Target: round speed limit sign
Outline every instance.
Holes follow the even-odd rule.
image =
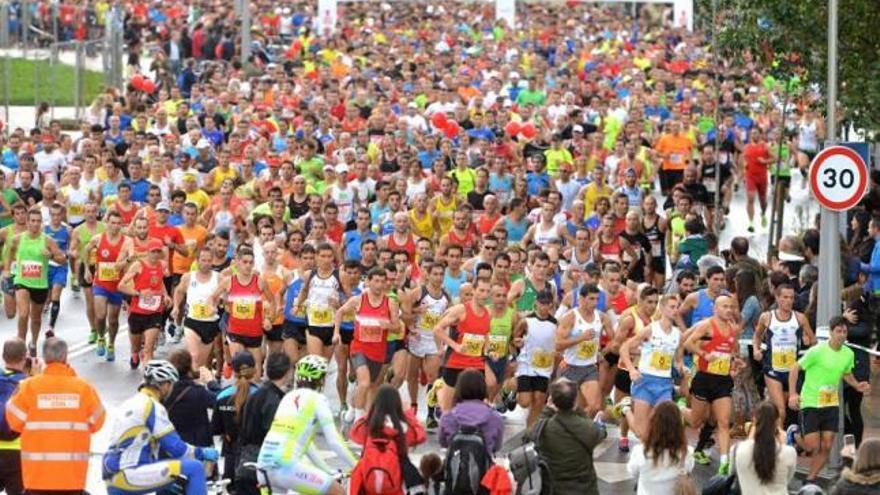
[[[860,201],[866,192],[868,184],[868,168],[860,155],[851,149],[843,146],[831,146],[818,153],[811,164],[809,178],[812,192],[821,205],[831,210],[842,211],[853,207]]]

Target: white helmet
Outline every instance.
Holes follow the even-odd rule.
[[[327,372],[328,368],[327,360],[321,356],[315,355],[307,355],[299,360],[296,365],[295,372],[295,378],[299,380],[313,382],[323,379]]]
[[[144,380],[146,384],[156,385],[169,382],[173,383],[179,381],[179,375],[175,367],[168,360],[151,360],[144,366]]]

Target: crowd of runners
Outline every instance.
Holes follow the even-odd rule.
[[[577,404],[591,418],[620,424],[619,451],[650,437],[653,408],[675,400],[687,425],[700,433],[693,460],[710,465],[716,447],[719,474],[729,474],[732,438],[748,435],[753,408],[763,397],[778,411],[778,426],[810,459],[808,481],[820,475],[838,428],[839,386],[846,383],[847,429],[862,443],[861,396],[869,391],[869,356],[844,345],[852,327],[865,348],[873,348],[875,310],[880,293],[879,204],[875,190],[853,213],[844,267],[844,317],[815,322],[818,230],[784,238],[770,262],[754,260],[747,236],[719,246],[719,228],[766,232],[775,185],[784,203],[793,174],[805,172],[825,135],[813,92],[795,79],[778,81],[746,52],[743,63],[712,59],[706,35],[647,21],[635,22],[620,10],[586,5],[519,5],[520,28],[510,29],[479,3],[447,5],[346,3],[334,35],[317,34],[305,13],[287,8],[259,17],[257,39],[285,44],[283,53],[258,52],[256,73],[225,56],[223,41],[237,45],[236,33],[221,30],[217,51],[203,45],[218,14],[216,2],[161,18],[132,16],[128,22],[130,84],[122,92],[107,90],[89,109],[78,132],[63,131],[58,120],[33,129],[12,129],[2,139],[0,214],[4,308],[34,358],[40,338],[53,336],[65,290],[85,300],[95,359],[115,361],[119,344],[128,346],[132,371],[153,360],[162,341],[184,342],[194,370],[207,369],[220,381],[233,379],[233,356],[251,355],[253,382],[261,381],[274,353],[284,353],[294,365],[310,355],[335,363],[339,421],[345,432],[367,412],[381,384],[400,390],[415,413],[426,400],[428,413],[418,418],[431,433],[456,403],[456,382],[465,369],[484,374],[488,401],[500,412],[526,408],[528,428],[540,419],[553,380],[568,379],[579,389]],[[746,195],[748,226],[724,226],[732,196]],[[149,65],[140,59],[141,37],[166,37]],[[128,344],[116,337],[127,323]]]

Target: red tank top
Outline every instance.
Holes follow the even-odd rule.
[[[464,237],[459,237],[456,233],[454,229],[449,230],[448,237],[449,244],[456,245],[461,247],[465,256],[470,256],[472,253],[472,249],[476,239],[472,227],[469,227]]]
[[[361,296],[360,307],[355,316],[353,340],[351,344],[351,353],[360,352],[372,361],[384,363],[387,344],[387,329],[381,326],[381,323],[390,321],[389,297],[383,293],[381,303],[375,307],[370,304],[368,295],[365,291]]]
[[[414,238],[411,233],[407,234],[407,239],[405,243],[399,245],[395,240],[393,233],[388,235],[387,240],[387,245],[390,250],[391,248],[392,253],[396,251],[404,251],[408,253],[411,264],[415,265],[415,260],[416,246]]]
[[[480,317],[473,311],[473,303],[465,303],[465,316],[458,324],[457,328],[456,343],[463,345],[463,353],[451,351],[445,367],[455,369],[462,369],[471,368],[482,370],[484,366],[483,350],[491,321],[491,315],[489,309],[483,308],[483,313]]]
[[[604,243],[600,238],[599,243],[599,251],[605,259],[620,260],[622,251],[620,241],[620,237],[615,236],[613,240],[609,243]]]
[[[237,275],[232,276],[230,289],[227,298],[229,317],[228,327],[230,333],[250,337],[257,337],[262,336],[263,304],[257,275],[253,274],[250,282],[246,286],[239,283]]]
[[[715,355],[711,361],[706,360],[703,356],[698,356],[697,363],[699,372],[725,376],[729,375],[731,359],[736,348],[735,333],[733,332],[726,334],[720,329],[714,316],[710,321],[711,331],[711,336],[710,340],[702,345],[702,350],[706,353],[714,353]]]
[[[117,212],[121,215],[124,225],[131,225],[138,210],[137,204],[131,203],[130,209],[123,209],[117,201],[114,205]]]
[[[140,273],[134,278],[134,286],[137,291],[149,291],[150,295],[144,296],[133,296],[130,309],[131,313],[142,314],[154,314],[164,312],[164,303],[162,295],[163,291],[163,279],[164,271],[161,261],[153,265],[149,265],[146,261],[142,261]]]
[[[102,233],[98,243],[96,251],[96,263],[94,277],[94,285],[98,286],[108,291],[115,292],[122,274],[122,268],[115,265],[118,258],[126,236],[120,236],[119,240],[114,244],[109,243],[107,233]]]
[[[477,226],[480,233],[484,235],[490,233],[497,222],[501,215],[499,214],[493,217],[488,216],[484,213],[485,214],[480,215],[477,221]]]
[[[146,241],[141,241],[136,237],[132,237],[133,252],[130,258],[131,261],[141,261],[145,259],[148,252],[148,245],[149,237]]]

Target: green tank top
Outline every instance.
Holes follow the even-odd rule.
[[[529,278],[524,278],[524,290],[516,305],[517,310],[526,312],[530,312],[534,311],[535,302],[536,300],[537,290]]]
[[[387,334],[387,341],[389,342],[403,340],[403,333],[397,332],[393,332],[389,330]],[[393,288],[388,291],[387,295],[389,299],[394,301],[399,304],[399,296],[397,288]]]
[[[508,353],[510,338],[512,334],[513,326],[513,317],[515,310],[513,307],[508,307],[502,316],[491,316],[487,353],[494,358],[506,356]]]
[[[29,234],[25,233],[19,237],[18,247],[16,253],[16,267],[14,280],[14,284],[33,289],[48,289],[48,257],[43,255],[43,252],[46,248],[46,242],[47,236],[41,232],[36,239],[31,238]]]
[[[11,241],[15,234],[14,226],[8,225],[0,229],[0,233],[1,232],[5,231],[6,240],[3,245],[2,249],[2,253],[0,253],[0,263],[4,266],[10,255]]]
[[[776,169],[776,160],[777,156],[781,157],[779,164],[779,170],[778,177],[786,178],[787,177],[791,177],[790,156],[789,145],[783,145],[781,148],[777,145],[771,147],[771,153],[773,160],[769,166],[770,171],[773,176],[777,176]],[[776,152],[777,148],[779,151],[778,155]]]
[[[97,235],[101,234],[105,231],[105,227],[104,223],[100,221],[96,223],[94,232],[90,232],[87,227],[87,224],[84,223],[75,230],[79,240],[78,253],[79,260],[85,262],[85,248],[92,238]],[[94,260],[89,260],[89,265],[94,264]]]

